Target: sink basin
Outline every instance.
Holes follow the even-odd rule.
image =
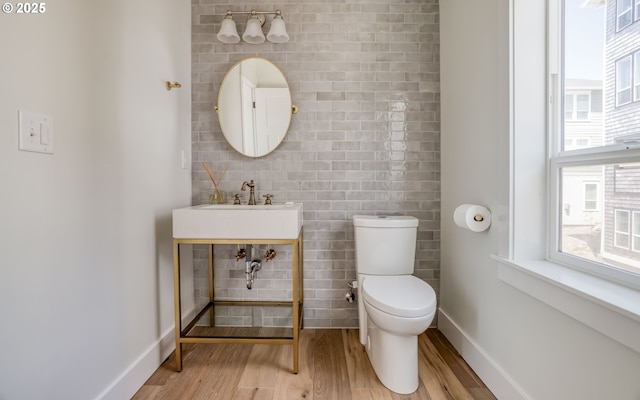
[[[303,224],[302,209],[302,203],[287,203],[285,204],[261,205],[233,205],[229,204],[213,205],[207,204],[177,209],[173,209],[173,237],[184,239],[296,239]]]

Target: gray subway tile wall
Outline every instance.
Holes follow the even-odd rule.
[[[220,185],[230,203],[235,193],[242,193],[245,204],[249,196],[239,190],[243,181],[253,179],[256,183],[256,199],[269,192],[274,195],[274,202],[296,201],[304,203],[304,324],[308,327],[357,327],[357,306],[346,301],[347,282],[356,279],[352,219],[355,214],[381,214],[412,215],[420,219],[415,275],[425,280],[438,292],[440,260],[440,117],[438,0],[295,0],[276,3],[205,0],[192,0],[192,101],[193,204],[206,203],[212,185],[201,163],[206,162],[218,171],[227,165],[227,171]],[[261,158],[251,158],[240,155],[226,143],[214,110],[220,85],[228,69],[236,62],[250,56],[262,56],[277,65],[288,80],[294,104],[299,107],[284,141],[273,153]],[[251,290],[246,289],[243,261],[236,262],[237,245],[215,247],[216,297],[228,299],[279,299],[291,297],[291,250],[285,246],[271,246],[279,253],[273,261],[265,262]],[[290,38],[287,44],[224,44],[217,41],[216,34],[227,8],[234,11],[282,11]],[[291,310],[277,308],[219,307],[216,313],[216,324],[242,326],[291,326]],[[197,304],[208,302],[207,247],[196,246],[194,250]],[[241,35],[247,18],[243,14],[234,17]],[[266,246],[259,246],[258,259],[266,252]]]

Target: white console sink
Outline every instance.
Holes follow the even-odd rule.
[[[262,205],[233,205],[229,204],[215,205],[207,204],[177,209],[173,209],[173,237],[183,239],[297,239],[303,223],[302,210],[302,203],[288,203],[286,204]]]

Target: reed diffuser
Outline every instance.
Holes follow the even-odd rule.
[[[203,165],[209,176],[213,184],[214,188],[209,195],[209,204],[224,204],[224,193],[220,190],[218,185],[222,180],[226,172],[227,167],[225,164],[221,169],[218,174],[217,180],[207,162],[203,162]]]

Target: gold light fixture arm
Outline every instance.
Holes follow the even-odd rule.
[[[235,15],[233,14],[246,15],[262,15],[264,19],[265,14],[280,16],[282,15],[280,10],[279,9],[275,11],[259,11],[255,10],[247,11],[235,11],[227,10],[226,15],[224,16]]]

